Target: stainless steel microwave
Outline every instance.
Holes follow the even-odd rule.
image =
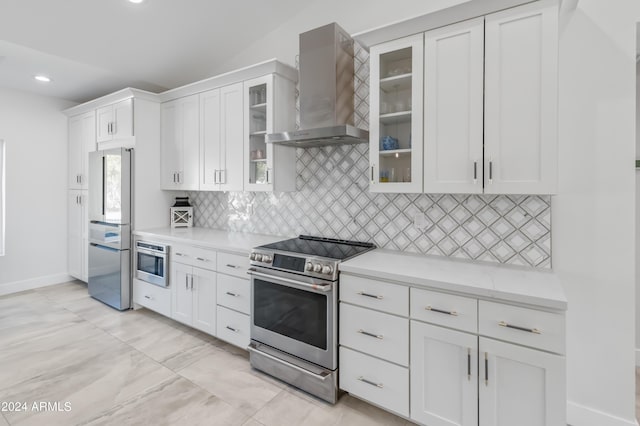
[[[140,280],[162,287],[169,287],[168,266],[169,245],[145,241],[136,241],[135,251],[136,249],[136,266],[135,277]]]

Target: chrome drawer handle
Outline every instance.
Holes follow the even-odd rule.
[[[226,294],[233,297],[237,297],[240,295],[232,292],[227,291]]]
[[[210,260],[204,258],[198,257],[196,257],[197,260],[205,262],[209,262]]]
[[[234,265],[230,264],[226,264],[226,266],[232,268],[237,269],[241,269],[241,267],[239,266]]]
[[[147,295],[143,296],[147,299],[151,299],[153,298]]]
[[[383,296],[366,293],[361,291],[356,294],[363,296],[378,299],[383,299]]]
[[[239,330],[229,326],[226,326],[227,329],[232,331],[233,332],[238,333],[239,331]]]
[[[186,255],[179,252],[176,252],[175,254],[176,256],[180,256],[182,257],[186,256]]]
[[[384,387],[382,383],[377,383],[370,381],[366,379],[362,376],[361,376],[356,379],[358,380],[365,383],[379,388],[383,388]]]
[[[434,308],[433,308],[430,306],[426,306],[425,309],[426,310],[438,313],[445,314],[453,316],[458,316],[458,313],[455,311],[447,311]]]
[[[518,330],[536,334],[541,334],[540,330],[536,328],[527,328],[509,324],[504,321],[499,321],[498,324],[500,326]]]
[[[382,339],[385,337],[383,335],[379,335],[365,331],[361,329],[357,330],[358,333],[372,337],[383,340]]]

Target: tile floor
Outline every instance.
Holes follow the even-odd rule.
[[[8,406],[1,407],[0,425],[141,425],[296,425],[407,425],[411,423],[345,394],[334,407],[250,368],[247,353],[219,340],[147,310],[119,312],[88,297],[85,283],[71,282],[36,290],[0,297],[0,404],[14,402],[27,403],[26,410],[19,411]],[[52,403],[41,407],[40,402]]]

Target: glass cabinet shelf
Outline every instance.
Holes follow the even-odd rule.
[[[385,92],[390,92],[396,90],[411,90],[412,73],[407,73],[405,74],[388,77],[380,80],[379,85],[380,89]]]
[[[391,157],[393,156],[398,157],[403,156],[410,155],[412,151],[412,149],[407,149],[386,150],[380,150],[380,156],[383,157]]]
[[[398,124],[401,123],[410,122],[412,117],[412,111],[399,111],[401,112],[396,112],[384,114],[379,115],[379,119],[381,124],[390,124],[394,123]]]

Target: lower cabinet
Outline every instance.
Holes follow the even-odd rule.
[[[216,272],[176,262],[172,262],[171,282],[172,304],[171,318],[191,326],[209,334],[216,335]]]
[[[133,299],[134,303],[169,317],[171,316],[171,293],[169,288],[159,286],[134,278],[133,283]]]
[[[88,238],[87,205],[87,190],[68,190],[68,240],[67,244],[68,264],[68,269],[69,275],[86,282],[88,281]]]
[[[219,273],[217,275],[218,284],[217,289],[217,337],[230,343],[240,347],[245,348],[249,345],[250,339],[250,305],[251,291],[250,282],[247,278],[237,276],[240,272],[240,268],[235,268],[235,264],[246,260],[237,258],[235,263],[229,263],[228,259],[220,254],[219,259],[224,259],[224,265],[234,265],[232,273],[238,271],[235,276]]]

